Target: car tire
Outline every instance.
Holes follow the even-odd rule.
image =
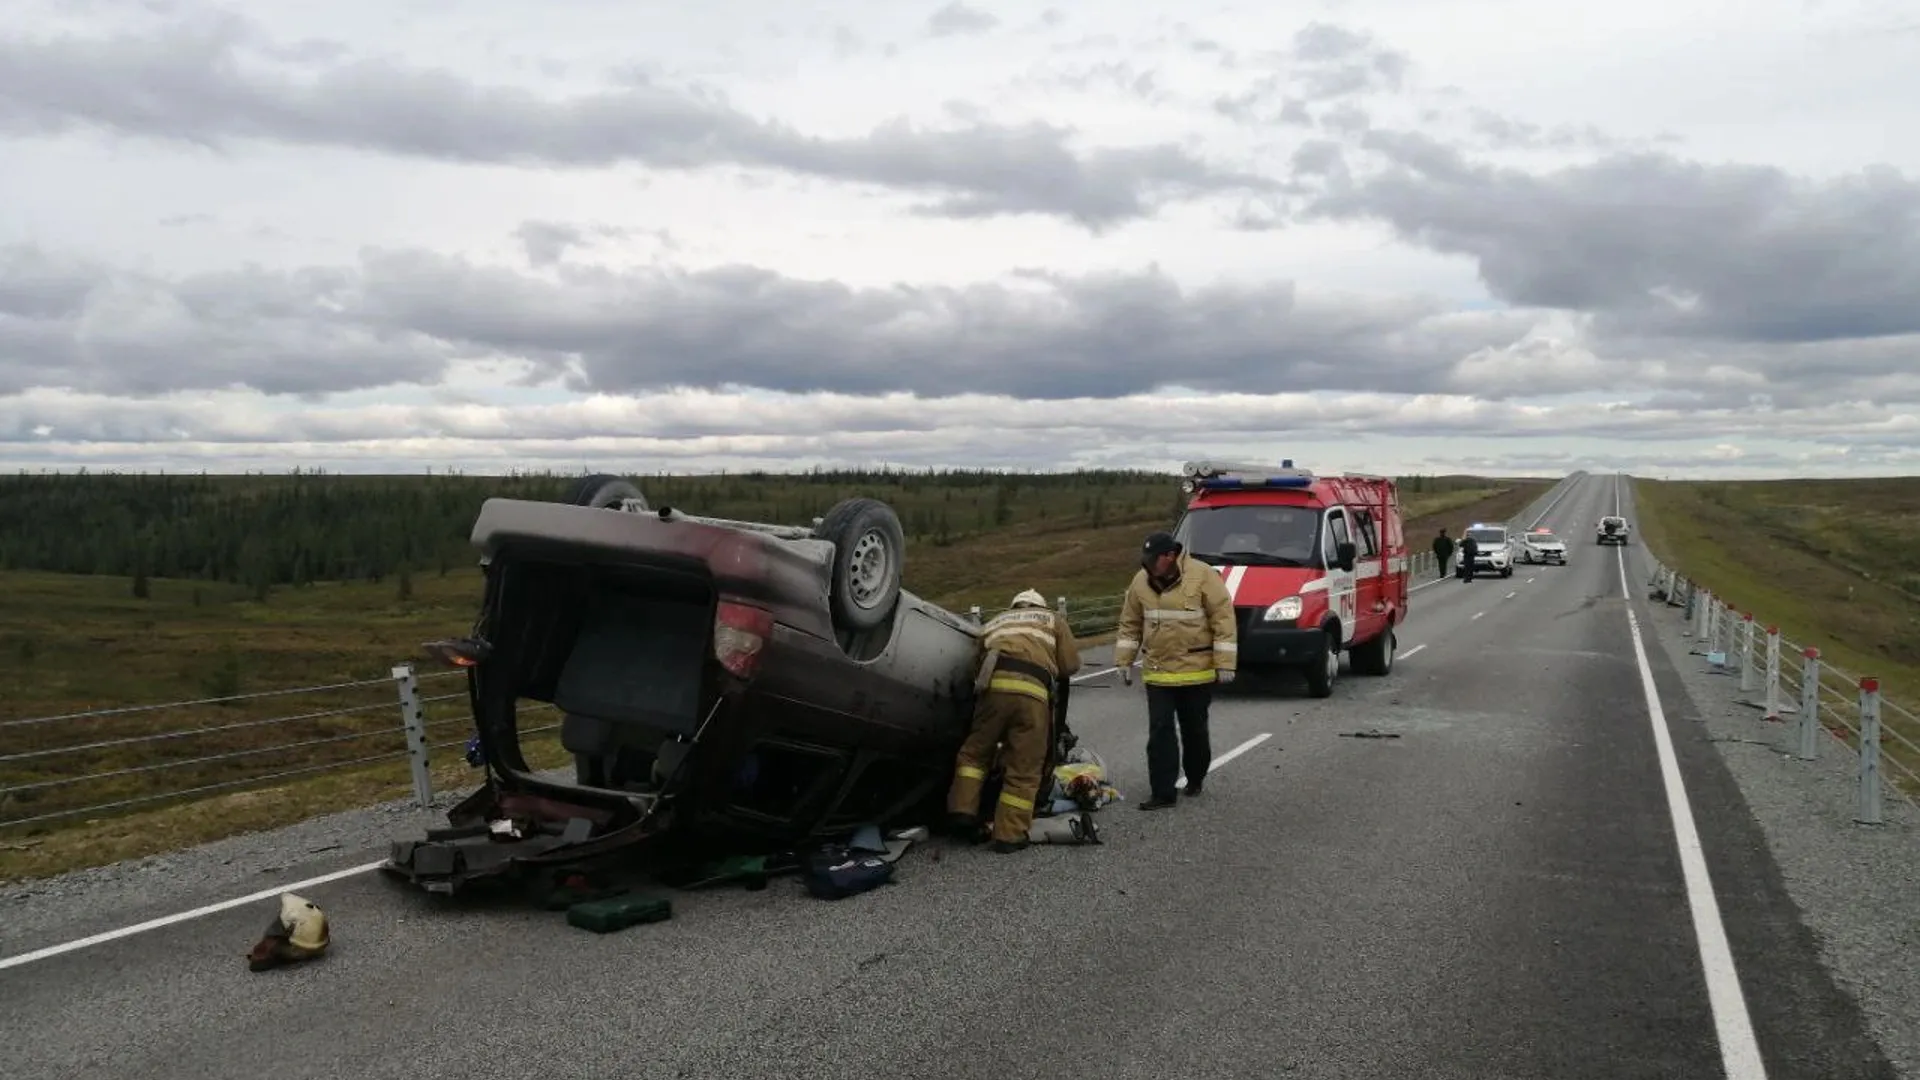
[[[1391,673],[1397,647],[1397,636],[1390,626],[1385,633],[1351,650],[1352,666],[1357,673],[1383,677]]]
[[[1337,634],[1329,629],[1326,633],[1326,643],[1324,656],[1307,668],[1305,673],[1310,697],[1325,699],[1331,696],[1338,679],[1339,657],[1339,642]]]
[[[1513,571],[1513,567],[1510,565],[1503,568],[1500,575],[1504,578],[1511,578]]]
[[[890,619],[901,591],[905,549],[904,532],[895,512],[885,503],[869,498],[849,498],[832,507],[815,530],[815,535],[835,545],[832,565],[830,603],[835,624],[842,629],[864,631],[880,626]]]
[[[607,474],[591,474],[578,479],[569,492],[565,502],[571,505],[599,508],[618,509],[623,499],[639,499],[643,510],[650,509],[641,490],[633,483],[623,478]]]

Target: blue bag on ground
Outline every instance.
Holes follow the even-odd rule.
[[[832,900],[865,892],[892,881],[895,864],[879,856],[852,853],[846,847],[830,846],[810,857],[803,879],[807,890],[815,897]]]

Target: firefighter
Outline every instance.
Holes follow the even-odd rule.
[[[1177,778],[1184,772],[1188,797],[1199,796],[1210,764],[1209,710],[1214,685],[1232,682],[1237,669],[1237,625],[1232,602],[1220,573],[1209,564],[1190,558],[1171,535],[1157,531],[1144,541],[1141,564],[1124,597],[1113,660],[1130,686],[1135,658],[1140,656],[1149,712],[1148,759],[1151,797],[1139,808],[1152,811],[1176,805]]]
[[[985,624],[981,641],[986,654],[980,671],[985,684],[978,696],[971,730],[958,753],[948,804],[954,831],[968,834],[977,828],[981,790],[997,744],[1001,746],[1003,778],[991,829],[994,851],[1005,853],[1025,848],[1051,739],[1054,698],[1061,683],[1079,671],[1081,664],[1077,643],[1064,615],[1049,608],[1042,594],[1029,588],[1015,597],[1009,610]]]

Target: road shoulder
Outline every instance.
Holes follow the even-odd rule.
[[[1686,635],[1683,610],[1646,600],[1647,571],[1637,550],[1628,558],[1628,578],[1648,641],[1648,648],[1745,986],[1769,1066],[1794,1075],[1818,1061],[1847,1062],[1862,1075],[1886,1074],[1867,1060],[1877,1054],[1858,1034],[1863,1026],[1901,1080],[1920,1080],[1920,971],[1909,959],[1920,944],[1920,812],[1904,801],[1888,799],[1880,826],[1855,825],[1854,755],[1846,746],[1823,734],[1817,761],[1801,762],[1784,753],[1793,723],[1767,723],[1756,708],[1737,702],[1737,678],[1709,673]]]

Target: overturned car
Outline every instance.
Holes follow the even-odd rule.
[[[448,812],[449,827],[393,844],[385,869],[432,892],[451,893],[469,882],[683,839],[730,853],[783,851],[860,826],[937,818],[971,716],[981,650],[979,626],[902,588],[904,535],[888,505],[865,497],[843,500],[810,526],[784,526],[696,517],[672,508],[652,509],[636,486],[616,476],[583,477],[566,503],[494,498],[485,501],[471,533],[486,575],[481,611],[470,637],[432,644],[429,651],[467,670],[468,694],[487,777],[483,786]],[[550,724],[559,710],[561,744],[573,756],[572,780],[543,776],[528,766],[519,740],[523,729]],[[1056,699],[1055,759],[1071,746],[1061,692]]]

